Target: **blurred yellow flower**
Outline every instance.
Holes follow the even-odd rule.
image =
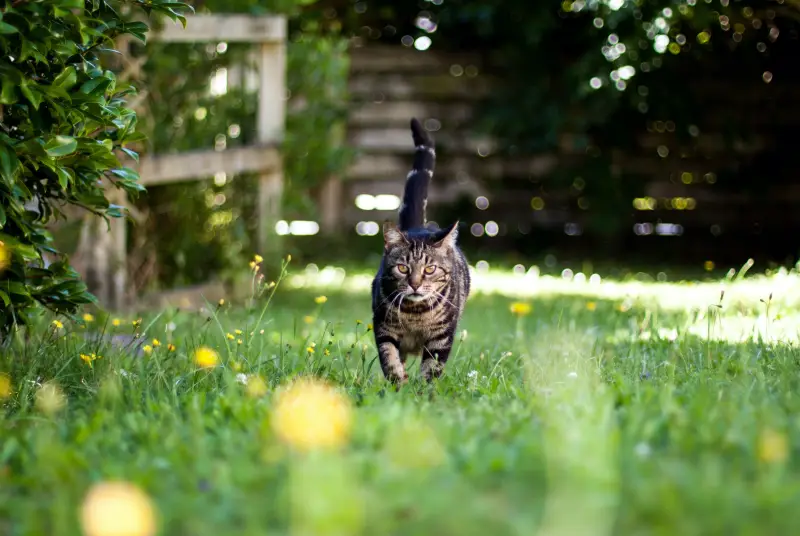
[[[234,335],[230,333],[226,333],[226,338],[229,340],[234,340],[235,338],[235,336]]]
[[[278,393],[272,415],[271,423],[279,438],[286,443],[300,450],[306,451],[318,448],[332,448],[340,446],[348,441],[352,426],[352,409],[348,398],[328,384],[316,379],[300,379]]]
[[[257,265],[254,261],[250,261],[249,265],[251,269],[251,270],[256,271],[258,270],[258,266]]]
[[[174,352],[176,351],[176,347],[174,344],[170,343],[171,344],[168,344],[167,348],[169,352]]]
[[[263,262],[263,257],[260,255],[256,254],[254,257],[254,259],[255,263],[259,264]]]
[[[318,304],[323,304],[327,302],[327,297],[323,295],[315,297],[314,301]]]
[[[590,311],[595,311],[597,307],[596,303],[592,301],[586,303],[586,309]]]
[[[63,329],[63,323],[58,320],[53,320],[52,323],[55,329]]]
[[[303,320],[304,320],[305,323],[310,324],[314,322],[314,317],[310,316],[304,316]]]
[[[238,329],[237,329],[233,332],[237,335],[242,335],[242,330]]]
[[[56,383],[50,382],[46,382],[35,392],[35,406],[42,412],[48,415],[52,415],[58,412],[66,405],[67,401],[66,397]]]
[[[223,306],[225,302],[225,300],[224,299],[220,299],[218,302],[219,307],[220,306]]]
[[[239,345],[243,344],[243,340],[241,339],[237,339],[237,344]]]
[[[93,315],[88,313],[86,313],[82,317],[85,322],[90,323],[94,321],[95,319]]]
[[[372,331],[373,327],[374,326],[370,323],[371,324],[367,324],[367,332]]]
[[[707,271],[711,271],[714,269],[715,265],[714,261],[708,260],[704,262],[704,269]]]
[[[157,529],[156,513],[154,506],[148,495],[135,485],[125,482],[103,482],[94,485],[88,492],[84,499],[80,513],[80,519],[84,534],[88,536],[154,536]]]
[[[315,353],[315,351],[314,347],[310,346],[306,348],[306,349],[309,354],[311,354]]]
[[[140,319],[139,319],[132,321],[133,328],[134,327],[138,327],[141,325],[142,321],[141,317]]]
[[[630,305],[626,303],[621,303],[616,306],[616,310],[620,312],[626,312],[630,309]]]
[[[217,365],[219,359],[217,353],[212,349],[204,346],[197,349],[194,354],[194,360],[197,365],[203,368],[213,367]]]
[[[12,384],[10,376],[5,373],[0,373],[0,399],[8,398],[12,394],[13,390]]]
[[[149,355],[152,353],[153,349],[153,347],[149,345],[144,345],[142,349],[145,354]]]
[[[512,314],[519,316],[523,316],[527,315],[532,311],[532,307],[530,304],[523,302],[513,302],[510,306],[510,310]]]
[[[362,321],[357,319],[356,322],[357,325],[361,325],[363,323]]]
[[[153,339],[152,342],[152,346],[155,348],[161,346],[161,342],[157,339]]]
[[[788,441],[785,435],[777,432],[771,429],[764,429],[761,433],[758,439],[758,445],[757,447],[759,460],[769,463],[780,463],[787,459],[789,450]]]
[[[287,262],[291,262],[292,258],[291,254],[287,255]]]
[[[4,242],[0,240],[0,272],[1,272],[10,265],[11,258],[11,254],[10,247],[6,246]]]
[[[267,394],[268,388],[266,383],[263,378],[259,375],[252,375],[248,377],[246,385],[246,391],[247,395],[253,398],[258,398],[262,397]]]
[[[85,354],[81,353],[82,354],[79,354],[81,360],[83,360],[86,364],[91,363],[92,359],[90,355]]]
[[[112,325],[115,327],[119,327],[121,324],[122,323],[120,319],[116,318],[112,320]]]
[[[324,348],[324,352],[323,352],[325,356],[329,356],[330,354],[330,350],[326,348],[325,350]]]

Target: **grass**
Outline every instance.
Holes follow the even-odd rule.
[[[3,352],[0,364],[13,386],[0,415],[0,534],[80,535],[80,507],[91,485],[104,480],[129,480],[145,491],[157,508],[160,535],[338,534],[502,535],[777,534],[792,531],[800,521],[800,469],[796,456],[800,440],[798,352],[799,276],[793,272],[701,283],[585,282],[507,273],[479,274],[461,328],[465,330],[443,378],[432,388],[413,381],[397,393],[382,382],[369,330],[368,276],[329,269],[287,276],[269,304],[208,306],[204,311],[163,311],[134,328],[129,317],[118,327],[102,316],[82,324],[44,325]],[[338,431],[343,447],[303,453],[293,449],[276,433],[278,420],[301,435],[338,418],[327,399],[312,404],[312,413],[281,415],[276,393],[298,373],[324,377],[345,395],[352,421]],[[138,343],[160,342],[149,355],[98,336],[147,333]],[[198,368],[190,357],[201,344],[217,349],[221,364],[211,369]],[[509,305],[517,300],[532,304],[530,315],[512,316]],[[267,384],[266,394],[254,388],[259,377]],[[79,355],[102,355],[88,365]]]

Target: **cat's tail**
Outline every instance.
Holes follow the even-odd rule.
[[[434,141],[424,129],[417,119],[413,118],[411,122],[411,128],[415,149],[415,154],[412,168],[407,177],[403,198],[399,214],[399,230],[407,230],[426,226],[426,211],[429,183],[433,175],[436,155]]]

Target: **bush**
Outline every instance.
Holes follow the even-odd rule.
[[[115,38],[127,34],[144,41],[148,26],[143,22],[125,20],[130,7],[162,14],[185,23],[182,13],[191,7],[181,3],[158,0],[129,0],[121,3],[104,0],[48,0],[40,3],[17,0],[0,12],[0,196],[0,247],[3,251],[0,266],[0,340],[17,325],[27,324],[42,307],[64,314],[73,314],[80,305],[96,301],[63,256],[53,246],[45,224],[64,215],[64,208],[71,205],[105,218],[124,216],[124,208],[109,203],[105,191],[112,186],[134,196],[143,190],[136,172],[120,163],[123,153],[136,161],[137,154],[124,146],[144,138],[136,129],[136,114],[125,106],[125,98],[136,91],[131,84],[118,82],[113,72],[106,68]],[[53,261],[44,258],[49,253]]]

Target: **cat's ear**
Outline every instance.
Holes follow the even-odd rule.
[[[458,234],[458,228],[459,222],[458,220],[450,226],[442,230],[438,234],[438,239],[434,242],[433,246],[437,248],[450,249],[455,247]]]
[[[406,238],[395,223],[387,221],[383,226],[383,231],[385,246],[387,249],[394,246],[406,243],[407,242]]]

